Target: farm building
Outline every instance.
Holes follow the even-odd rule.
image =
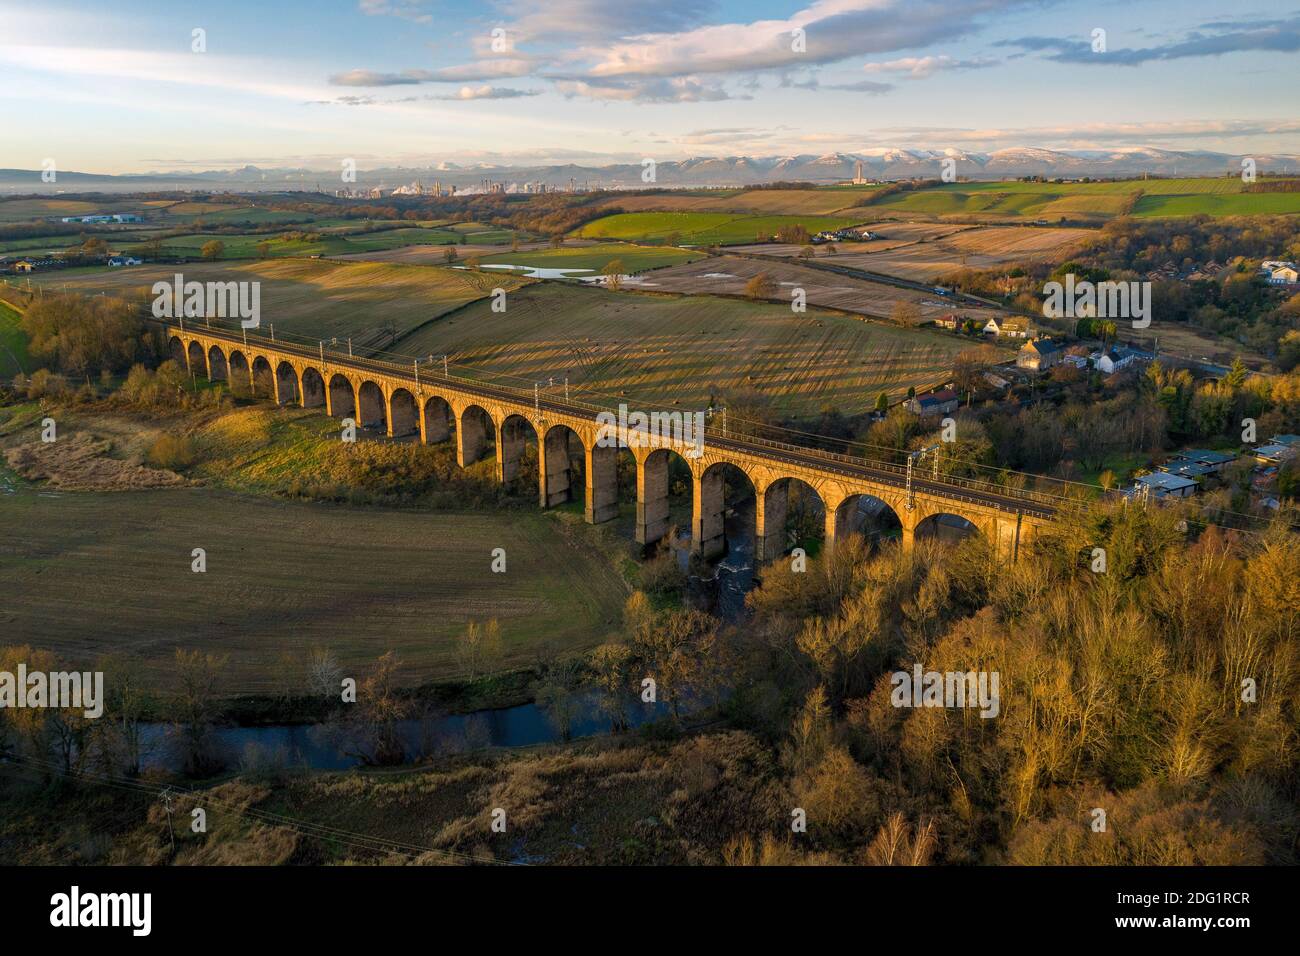
[[[134,214],[101,214],[75,217],[64,217],[60,220],[64,223],[99,224],[139,223],[144,221],[141,216]]]
[[[1059,345],[1047,339],[1034,339],[1021,347],[1016,360],[1017,367],[1033,371],[1043,371],[1060,361],[1063,352]]]
[[[917,395],[903,403],[906,409],[920,416],[927,416],[943,414],[948,414],[956,410],[959,404],[958,394],[951,389],[943,389]]]
[[[14,263],[13,268],[14,273],[30,273],[42,269],[63,265],[62,260],[51,258],[44,259],[21,259]]]

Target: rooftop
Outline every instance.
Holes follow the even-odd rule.
[[[1135,478],[1137,482],[1152,488],[1168,491],[1176,491],[1185,489],[1196,484],[1194,480],[1167,472],[1158,471]]]

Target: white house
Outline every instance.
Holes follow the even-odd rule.
[[[1136,349],[1111,347],[1107,349],[1092,353],[1089,357],[1096,368],[1106,374],[1111,374],[1124,369],[1136,363],[1143,363],[1148,362],[1154,357],[1150,354]]]
[[[1287,260],[1266,260],[1260,265],[1259,273],[1270,285],[1293,285],[1300,282],[1300,273],[1295,262]]]
[[[108,265],[111,267],[134,266],[143,264],[143,260],[130,256],[125,255],[112,257],[108,261]]]
[[[1027,318],[1017,316],[1003,316],[1000,320],[996,317],[989,320],[985,325],[983,330],[984,334],[992,334],[1003,337],[1020,338],[1029,338],[1034,332]]]

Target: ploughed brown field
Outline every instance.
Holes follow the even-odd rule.
[[[416,354],[448,352],[462,372],[529,389],[538,381],[562,395],[566,375],[576,398],[599,395],[602,401],[680,402],[684,408],[702,409],[714,395],[753,390],[767,396],[782,414],[811,416],[829,404],[850,415],[870,410],[881,390],[898,397],[911,385],[923,390],[949,378],[954,356],[971,346],[969,341],[935,330],[908,328],[822,311],[814,304],[804,314],[794,314],[788,304],[707,295],[693,296],[645,294],[664,291],[660,280],[674,269],[649,272],[638,293],[551,282],[535,283],[509,294],[505,313],[494,313],[485,299],[423,327],[396,347]],[[753,260],[717,258],[694,264],[699,272],[723,268],[777,271],[776,267]],[[851,285],[851,280],[817,276],[827,286]],[[742,287],[730,279],[710,291]],[[683,284],[711,285],[710,279],[682,280]]]
[[[916,325],[953,312],[986,320],[1002,313],[994,309],[960,306],[938,295],[850,277],[784,261],[767,261],[758,257],[722,256],[655,271],[639,288],[653,286],[658,290],[697,294],[713,293],[743,295],[749,280],[759,273],[767,273],[777,284],[777,296],[789,301],[795,288],[804,288],[809,304],[848,311],[875,318],[890,319],[899,303],[909,303],[917,308]],[[841,265],[838,258],[823,261]]]
[[[1072,248],[1096,234],[1095,230],[1071,228],[1021,227],[964,227],[939,235],[918,234],[916,238],[906,242],[893,241],[898,229],[882,224],[880,231],[889,238],[890,244],[881,248],[871,248],[874,244],[843,244],[835,261],[842,264],[913,281],[930,282],[945,274],[964,267],[980,270],[1015,262],[1060,262],[1067,258]]]

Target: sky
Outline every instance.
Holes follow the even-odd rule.
[[[1145,146],[1242,154],[1300,153],[1300,8],[1245,0],[1060,0],[512,0],[230,0],[202,3],[168,0],[0,2],[0,168],[38,169],[49,159],[61,170],[107,173],[223,169],[241,166],[326,168],[352,158],[361,169],[392,165],[660,162],[698,156],[825,154],[897,147],[989,151],[1018,145],[1069,150]]]

